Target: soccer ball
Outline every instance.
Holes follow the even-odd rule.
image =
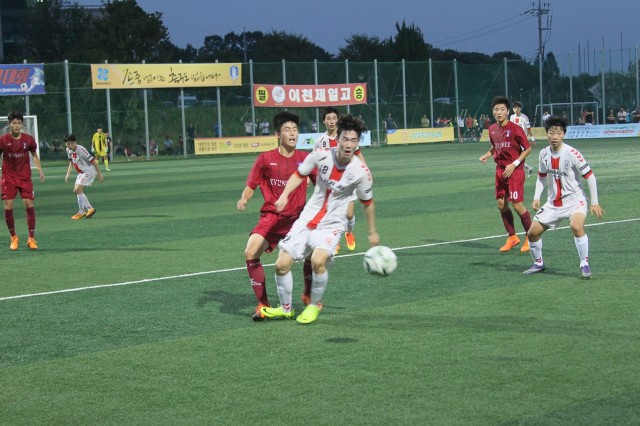
[[[383,246],[374,246],[367,251],[364,256],[363,264],[366,271],[371,274],[386,276],[392,273],[397,267],[397,258],[394,252],[389,247]]]

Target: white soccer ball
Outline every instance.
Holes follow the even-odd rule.
[[[394,252],[389,247],[383,246],[374,246],[367,251],[364,256],[363,264],[366,271],[371,274],[386,276],[392,273],[397,267],[397,258]]]

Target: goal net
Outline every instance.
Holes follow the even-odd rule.
[[[22,132],[27,133],[33,136],[36,142],[37,146],[37,153],[40,158],[40,143],[39,139],[38,132],[37,116],[29,115],[24,116]],[[7,117],[2,115],[0,118],[0,136],[10,132],[10,129]],[[31,159],[31,167],[35,168],[32,157]]]

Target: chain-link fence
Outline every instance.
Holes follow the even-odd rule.
[[[560,56],[531,64],[517,59],[478,64],[464,64],[457,62],[307,62],[243,63],[241,87],[135,90],[92,90],[90,64],[64,63],[45,64],[46,95],[23,97],[0,96],[0,111],[18,110],[38,116],[39,139],[53,146],[62,146],[63,135],[72,131],[86,145],[98,127],[109,130],[115,146],[145,155],[147,142],[153,138],[162,151],[162,142],[167,136],[176,143],[185,140],[181,154],[193,152],[192,137],[245,136],[245,121],[250,120],[256,123],[271,119],[275,111],[271,108],[252,107],[252,84],[312,84],[367,83],[368,104],[350,106],[344,110],[363,118],[371,130],[374,146],[385,142],[383,121],[390,113],[399,128],[417,128],[423,126],[425,117],[431,126],[457,124],[457,117],[491,117],[490,104],[492,96],[505,95],[524,104],[523,112],[538,126],[544,109],[566,117],[574,124],[579,124],[587,109],[594,109],[595,123],[605,123],[610,110],[617,113],[621,107],[631,113],[640,103],[640,80],[638,74],[638,47],[631,49],[612,50]],[[301,131],[322,130],[318,108],[290,109],[302,117]],[[183,108],[180,96],[184,96],[185,104]]]

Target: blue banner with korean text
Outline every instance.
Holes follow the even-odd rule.
[[[23,95],[32,95],[45,94],[44,64],[0,64],[0,96]]]

